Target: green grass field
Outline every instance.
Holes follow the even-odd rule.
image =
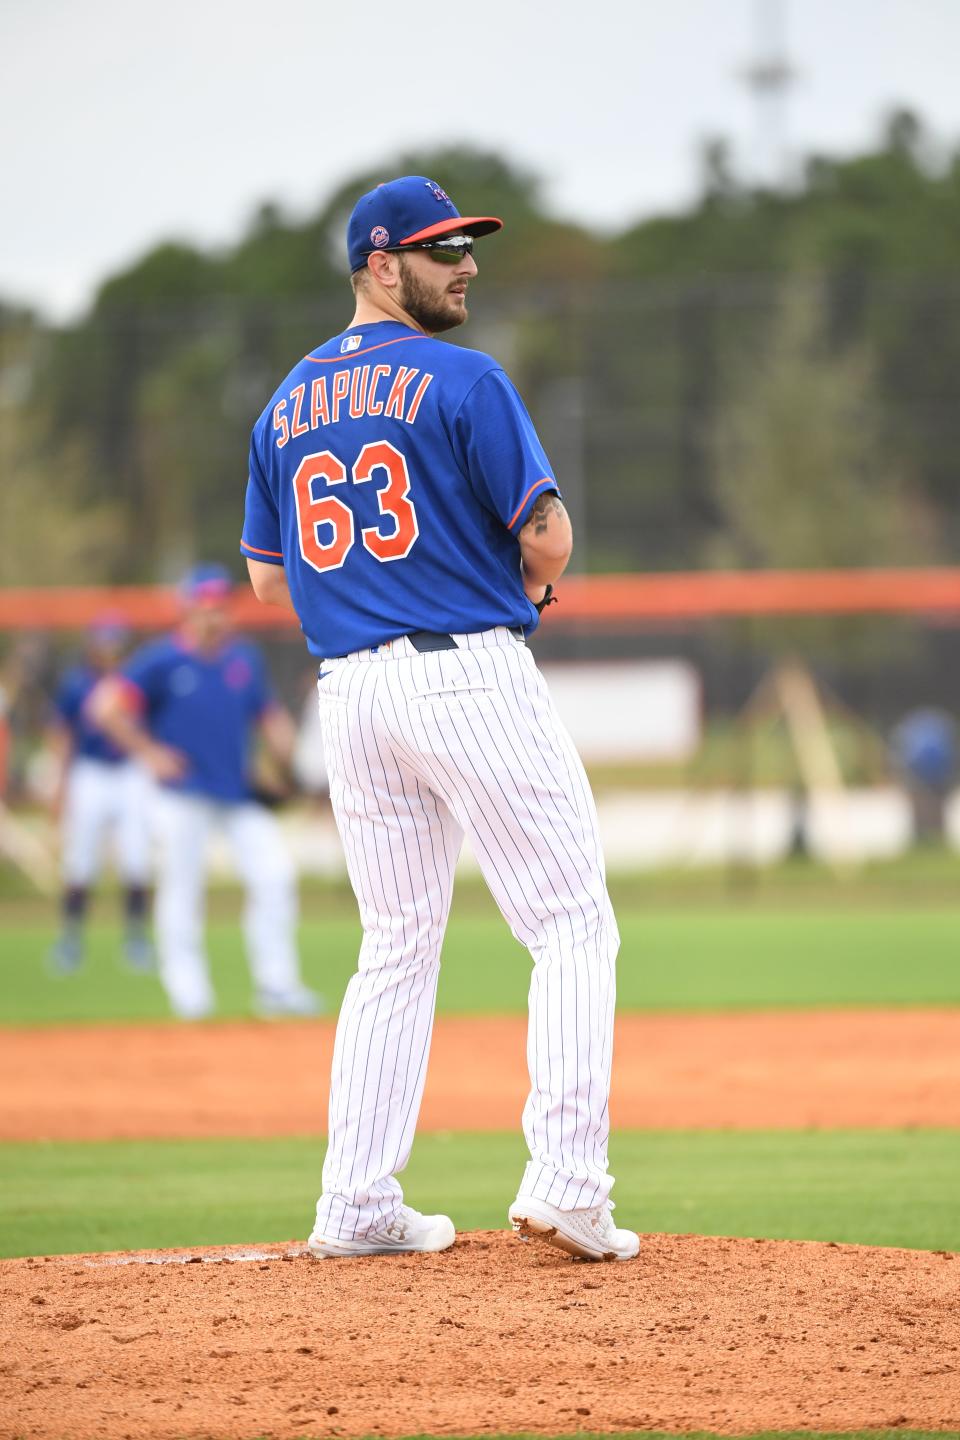
[[[955,1432],[924,1432],[899,1428],[895,1430],[863,1430],[839,1432],[783,1431],[751,1432],[747,1435],[717,1437],[715,1432],[678,1432],[649,1431],[617,1432],[619,1440],[927,1440],[935,1434],[938,1440],[956,1440]],[[549,1437],[538,1434],[513,1434],[510,1440],[569,1440],[569,1436]],[[600,1435],[593,1432],[576,1431],[577,1440],[609,1440],[609,1434]],[[481,1436],[461,1436],[457,1440],[490,1440],[489,1435]],[[402,1440],[434,1440],[433,1436],[402,1437]]]
[[[799,907],[746,909],[728,905],[652,910],[620,909],[622,945],[617,975],[621,1009],[678,1010],[805,1006],[960,1004],[960,906],[910,909],[875,907],[824,912]],[[158,981],[125,972],[120,955],[120,932],[115,922],[101,921],[90,926],[87,964],[82,972],[67,978],[50,976],[44,962],[53,934],[48,920],[4,925],[0,977],[0,1024],[159,1018],[169,1013]],[[454,915],[446,936],[438,1004],[442,1013],[517,1012],[525,1008],[530,959],[497,915],[486,912]],[[300,928],[305,975],[336,1006],[355,963],[360,925],[339,906],[329,917],[305,919]],[[219,917],[208,926],[208,941],[221,1015],[249,1014],[250,989],[237,922]]]
[[[956,1440],[956,1432],[940,1430],[831,1430],[827,1433],[822,1430],[754,1430],[740,1436],[719,1436],[712,1430],[686,1430],[681,1434],[664,1430],[617,1430],[618,1440],[926,1440],[935,1433],[939,1440]],[[570,1440],[570,1436],[542,1436],[538,1434],[512,1434],[511,1440]],[[589,1430],[576,1430],[577,1440],[610,1440],[609,1434],[597,1434]],[[489,1433],[484,1436],[459,1436],[457,1440],[489,1440]],[[402,1440],[433,1440],[433,1436],[404,1436]]]
[[[825,1240],[930,1249],[960,1249],[960,1145],[951,1131],[835,1132],[618,1132],[610,1148],[621,1222],[645,1231]],[[316,1138],[271,1140],[7,1144],[0,1148],[0,1254],[15,1255],[305,1239],[319,1186],[323,1142]],[[505,1209],[515,1193],[525,1154],[519,1134],[419,1136],[403,1184],[412,1205],[451,1213],[459,1229],[506,1228]]]
[[[751,1432],[745,1435],[719,1437],[713,1432],[700,1431],[684,1433],[656,1431],[616,1432],[620,1440],[928,1440],[933,1435],[939,1440],[957,1440],[956,1432],[929,1432],[897,1428],[893,1430],[861,1430],[840,1432],[782,1431]],[[515,1434],[511,1435],[511,1440],[569,1440],[569,1436],[549,1437],[539,1434]],[[609,1433],[601,1434],[584,1431],[576,1431],[577,1440],[609,1440]],[[460,1436],[457,1440],[490,1440],[489,1435],[479,1436]],[[433,1436],[402,1437],[402,1440],[434,1440]]]
[[[620,895],[621,950],[619,992],[622,1009],[712,1010],[785,1006],[960,1004],[960,907],[884,905],[881,898],[834,904],[813,905],[766,897],[758,906],[719,902],[712,893],[705,904],[629,906]],[[618,1136],[615,1158],[621,1197],[637,1198],[639,1228],[845,1240],[935,1248],[960,1248],[960,1227],[952,1197],[960,1191],[960,1145],[952,1133],[872,1134],[630,1134]],[[271,1239],[301,1234],[317,1184],[321,1146],[313,1141],[211,1143],[0,1146],[2,1253]],[[50,917],[34,911],[6,924],[0,969],[0,1024],[163,1018],[168,1014],[158,981],[125,972],[119,957],[119,928],[107,917],[91,926],[88,961],[82,972],[67,978],[50,976],[43,961],[51,936]],[[449,926],[438,1005],[448,1013],[518,1012],[524,1010],[530,963],[486,898],[469,887]],[[519,1137],[421,1137],[408,1177],[431,1205],[449,1205],[461,1227],[500,1226],[521,1155]],[[337,890],[310,899],[301,934],[306,974],[336,1005],[353,966],[359,930],[350,898]],[[208,939],[222,1015],[242,1015],[249,1010],[249,985],[238,926],[228,915],[237,897],[216,895]]]

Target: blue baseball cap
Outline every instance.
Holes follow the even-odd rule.
[[[435,182],[423,176],[406,176],[381,184],[360,198],[350,217],[347,233],[347,247],[351,274],[363,268],[373,250],[391,250],[450,234],[486,235],[501,230],[503,222],[495,217],[462,216],[444,190]]]
[[[130,639],[130,628],[124,616],[118,612],[108,611],[96,615],[89,626],[88,635],[89,643],[96,647],[113,649],[123,647]]]
[[[179,587],[180,596],[185,602],[192,603],[215,602],[226,598],[233,589],[233,580],[225,566],[217,563],[201,563],[192,568],[182,580]]]

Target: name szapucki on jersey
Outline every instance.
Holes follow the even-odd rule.
[[[558,489],[530,418],[514,386],[492,357],[427,337],[397,322],[385,321],[348,330],[303,358],[279,388],[253,428],[242,552],[255,560],[285,565],[291,595],[311,652],[321,657],[342,655],[421,629],[445,632],[475,631],[505,624],[533,631],[539,617],[522,589],[518,535],[539,493]]]

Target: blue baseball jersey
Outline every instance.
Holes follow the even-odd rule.
[[[533,631],[540,617],[522,589],[518,535],[540,493],[558,488],[521,396],[492,357],[430,338],[399,322],[383,321],[346,330],[304,358],[283,382],[256,423],[251,442],[242,553],[256,560],[284,565],[293,602],[312,654],[332,658],[415,631],[472,632],[502,625]]]
[[[102,672],[86,664],[78,664],[66,672],[62,679],[54,701],[55,714],[71,733],[74,756],[95,760],[112,765],[120,763],[127,758],[90,720],[86,707],[89,696],[103,677]]]
[[[194,650],[177,634],[146,644],[129,658],[120,672],[142,703],[145,723],[154,738],[183,752],[190,762],[185,776],[168,787],[228,802],[241,802],[250,796],[249,767],[256,722],[275,701],[259,651],[244,641],[231,640],[210,656]]]

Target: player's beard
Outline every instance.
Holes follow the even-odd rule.
[[[397,298],[408,315],[429,334],[440,334],[461,324],[469,317],[466,305],[450,295],[447,288],[453,277],[440,290],[430,287],[417,275],[409,264],[406,257],[401,254],[399,258],[402,281],[402,292]]]

